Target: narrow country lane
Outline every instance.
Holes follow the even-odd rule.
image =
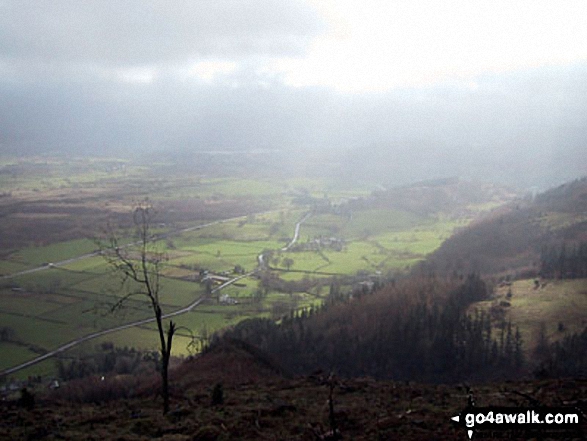
[[[93,333],[87,335],[74,340],[31,360],[0,372],[0,376],[9,375],[36,364],[68,350],[82,343],[111,333],[138,326],[150,323],[155,321],[155,317],[148,318],[125,324]],[[99,251],[74,258],[62,261],[41,267],[5,276],[2,278],[8,278],[43,270],[90,257],[99,255]],[[264,263],[263,254],[258,255],[258,266],[254,270],[231,279],[220,285],[212,290],[211,294],[217,292],[241,279],[251,276],[264,268]],[[200,297],[187,306],[172,312],[163,315],[163,318],[169,318],[190,312],[206,299],[204,297]],[[213,222],[180,230],[160,237],[165,238],[173,235],[196,230],[226,222],[243,218],[237,217]],[[310,214],[308,213],[295,225],[294,235],[291,242],[281,250],[287,250],[297,241],[301,224],[306,221]]]

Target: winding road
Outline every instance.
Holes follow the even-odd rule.
[[[297,241],[299,237],[299,233],[302,222],[303,223],[311,216],[311,212],[308,212],[298,223],[297,221],[295,228],[293,237],[289,244],[285,247],[280,250],[284,251],[288,251]]]
[[[156,321],[155,317],[151,317],[145,319],[129,323],[93,333],[87,335],[74,340],[31,360],[0,372],[0,376],[9,375],[66,351],[82,343],[111,333],[138,326],[150,323]],[[67,264],[72,262],[99,255],[98,251],[73,258],[8,275],[1,277],[4,279],[15,277],[21,275],[28,274]],[[265,268],[262,252],[258,257],[258,266],[254,270],[231,279],[213,289],[210,294],[212,294],[242,279],[250,276]],[[157,239],[161,239],[185,232],[193,231],[207,227],[243,218],[243,216],[217,221],[180,230],[160,236]],[[162,318],[169,318],[190,312],[206,299],[204,297],[200,297],[187,306],[172,312],[163,315]],[[301,220],[297,222],[295,228],[292,240],[282,251],[286,251],[299,239],[299,232],[301,224],[309,218],[310,213],[307,213]]]
[[[50,269],[56,267],[62,266],[88,258],[95,257],[100,255],[100,251],[96,251],[72,258],[52,263],[47,264],[37,267],[5,275],[0,276],[0,279],[10,279],[15,277],[29,274]],[[160,240],[187,232],[195,231],[200,229],[236,220],[245,219],[247,216],[240,216],[221,220],[182,229],[159,235],[156,240]],[[124,247],[134,246],[140,242],[134,242],[124,245]],[[275,211],[267,211],[269,212],[256,213],[255,215],[269,214]]]

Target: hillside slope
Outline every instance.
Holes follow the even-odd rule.
[[[587,178],[559,187],[532,199],[527,199],[494,211],[490,216],[459,232],[418,269],[408,276],[389,281],[374,292],[357,291],[348,298],[331,287],[332,302],[317,313],[286,316],[279,326],[268,320],[245,321],[225,333],[228,337],[243,340],[265,351],[298,374],[307,374],[316,368],[331,369],[348,378],[367,375],[377,378],[429,382],[485,381],[531,375],[540,359],[535,359],[536,333],[543,320],[549,333],[560,327],[552,341],[560,340],[582,331],[586,324],[581,320],[584,309],[582,271],[557,271],[562,277],[577,278],[570,295],[563,295],[563,285],[550,284],[543,290],[539,281],[527,280],[528,290],[513,289],[514,293],[503,292],[500,299],[487,276],[513,277],[537,275],[541,269],[541,249],[557,249],[565,243],[571,249],[561,261],[583,264],[585,246],[577,247],[584,240],[587,229]],[[581,372],[587,360],[581,355],[570,372]],[[534,326],[526,317],[535,317]]]
[[[464,410],[471,395],[478,406],[532,406],[532,400],[546,406],[576,406],[586,412],[587,381],[581,380],[518,382],[478,385],[471,389],[463,385],[427,385],[415,383],[333,378],[320,372],[310,376],[288,379],[274,373],[269,374],[265,362],[241,347],[229,345],[188,362],[174,373],[172,385],[172,411],[166,416],[161,415],[161,402],[151,389],[139,396],[122,399],[98,399],[96,403],[40,399],[32,410],[10,403],[0,403],[3,416],[0,422],[0,439],[133,440],[157,439],[166,440],[309,440],[330,439],[328,433],[333,422],[343,439],[363,440],[400,439],[409,441],[437,439],[466,439],[466,429],[452,422],[451,418]],[[88,396],[100,396],[90,389],[106,388],[107,379],[103,382],[86,381]],[[223,384],[222,403],[211,404],[215,384]],[[238,366],[248,368],[249,374],[240,379]],[[332,385],[333,413],[329,412],[329,392]]]
[[[539,273],[541,250],[545,247],[560,246],[564,244],[576,244],[587,240],[587,177],[547,191],[533,199],[519,200],[495,211],[483,219],[473,223],[450,238],[421,265],[420,269],[443,273],[456,272],[460,273],[479,272],[484,275],[494,275],[533,276]]]

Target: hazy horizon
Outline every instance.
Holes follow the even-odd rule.
[[[581,22],[581,3],[454,1],[434,6],[424,2],[334,2],[329,1],[175,2],[171,5],[158,0],[137,2],[15,1],[0,1],[0,152],[5,153],[58,153],[143,155],[153,153],[231,150],[309,151],[336,157],[351,175],[364,173],[381,182],[397,182],[456,175],[525,186],[549,186],[586,174],[587,96],[587,31]]]

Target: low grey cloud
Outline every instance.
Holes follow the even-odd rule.
[[[115,65],[133,65],[183,62],[197,57],[242,56],[254,54],[300,54],[309,39],[317,33],[322,26],[318,17],[310,7],[294,0],[275,1],[267,0],[240,1],[236,0],[181,0],[170,2],[162,0],[130,0],[126,1],[108,0],[49,0],[45,1],[23,0],[6,0],[0,2],[0,35],[1,57],[7,60],[25,60],[43,62],[82,62]]]
[[[327,26],[309,4],[291,0],[277,2],[265,0],[174,1],[148,0],[111,1],[49,0],[40,2],[0,0],[0,152],[43,152],[113,154],[160,151],[189,152],[211,150],[277,149],[286,152],[305,150],[331,153],[350,177],[388,183],[455,175],[521,183],[557,182],[587,173],[584,157],[587,152],[587,63],[579,62],[480,75],[417,87],[396,88],[375,93],[347,93],[325,86],[295,86],[282,78],[283,72],[268,68],[268,60],[298,56],[309,50]]]
[[[353,179],[396,184],[429,177],[458,176],[526,185],[558,183],[587,173],[584,157],[587,152],[587,66],[579,65],[566,69],[547,68],[501,77],[479,78],[476,90],[448,85],[415,90],[408,89],[379,95],[347,96],[322,88],[295,89],[276,82],[264,86],[239,76],[238,71],[227,76],[226,81],[209,84],[162,79],[146,84],[130,84],[109,82],[26,84],[0,88],[0,148],[6,152],[70,152],[96,154],[132,154],[158,151],[183,152],[227,150],[275,149],[287,152],[308,150],[333,154]],[[240,87],[231,87],[232,81],[240,81]]]

